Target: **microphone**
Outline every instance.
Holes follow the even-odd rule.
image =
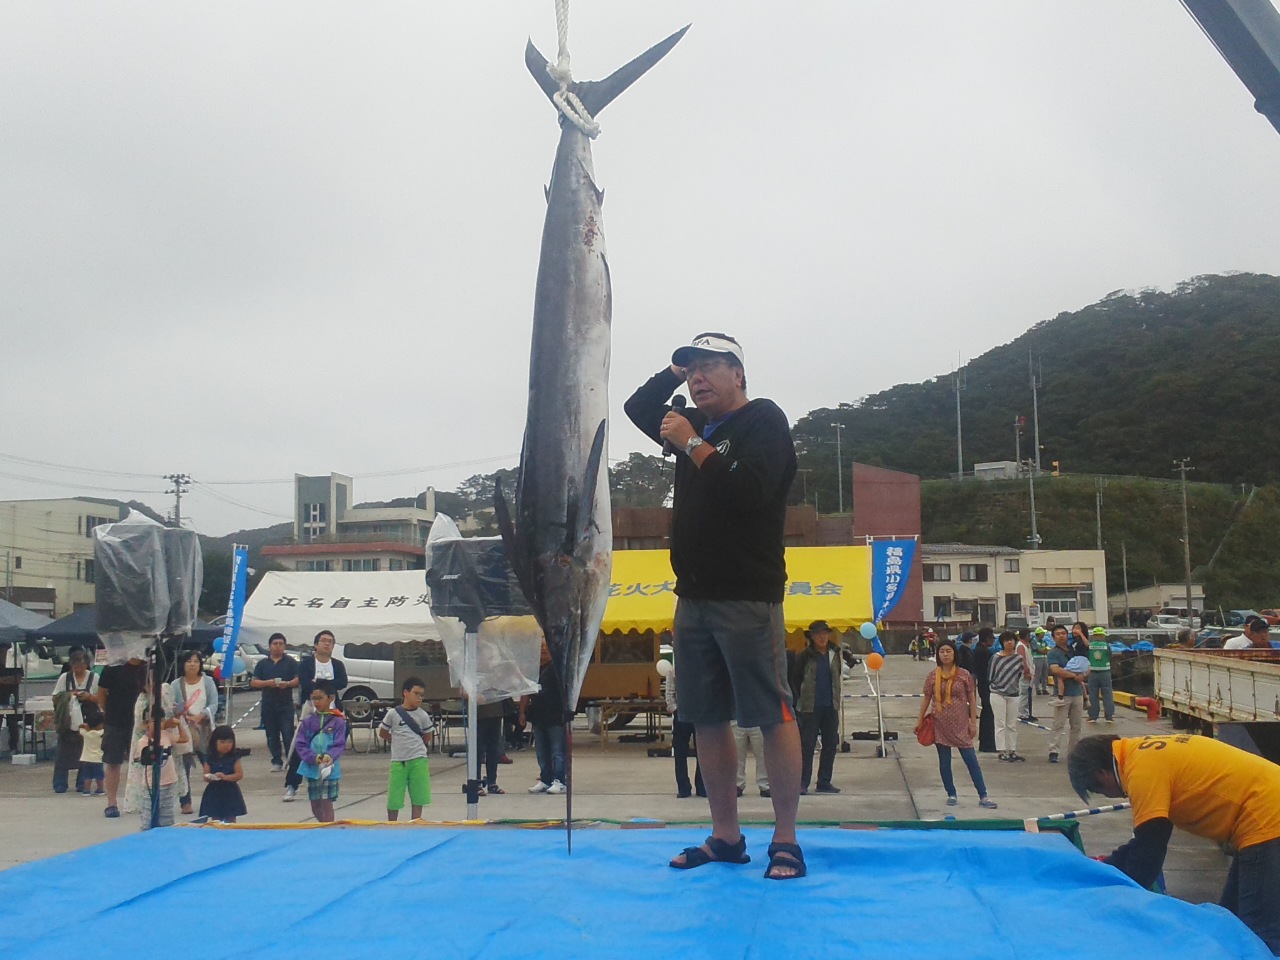
[[[671,410],[682,414],[687,404],[686,398],[682,395],[676,395],[671,402]],[[662,447],[662,453],[663,457],[674,455],[677,451],[669,440],[665,440]]]

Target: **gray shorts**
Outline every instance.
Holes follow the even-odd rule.
[[[122,765],[128,762],[132,729],[128,727],[105,726],[102,741],[103,762],[107,765]]]
[[[677,604],[673,627],[679,719],[696,724],[720,724],[735,720],[742,727],[769,727],[794,720],[792,693],[788,682],[782,605],[765,602],[696,600],[681,598]]]

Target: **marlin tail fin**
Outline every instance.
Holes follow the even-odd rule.
[[[571,87],[572,92],[578,96],[589,115],[594,117],[641,76],[668,53],[690,28],[686,26],[641,54],[603,80],[576,82]],[[526,64],[537,83],[550,100],[558,91],[558,84],[547,71],[548,61],[529,40],[525,54]]]

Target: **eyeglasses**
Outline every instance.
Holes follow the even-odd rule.
[[[697,373],[707,373],[722,366],[727,365],[728,361],[722,358],[709,358],[705,359],[699,359],[692,361],[685,366],[686,374],[691,375]]]

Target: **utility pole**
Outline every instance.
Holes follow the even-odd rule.
[[[830,424],[836,429],[837,437],[837,461],[838,513],[843,515],[843,476],[841,442],[841,436],[842,424],[835,422]]]
[[[1030,506],[1031,524],[1031,536],[1027,539],[1031,545],[1031,549],[1038,549],[1041,542],[1037,527],[1037,517],[1035,499],[1035,473],[1030,471],[1029,476]]]
[[[1101,515],[1102,503],[1102,490],[1105,482],[1100,478],[1095,480],[1095,507],[1096,511],[1097,549],[1100,551],[1104,549],[1103,544]]]
[[[956,440],[957,450],[957,480],[963,480],[965,475],[962,447],[962,430],[960,392],[966,387],[963,376],[963,367],[958,366],[955,375],[955,392],[957,436]]]
[[[1125,627],[1132,626],[1130,610],[1130,598],[1127,574],[1127,541],[1122,540],[1122,564],[1123,584],[1125,599]]]
[[[803,493],[802,502],[808,503],[807,486],[807,474],[812,470],[809,468],[801,468],[797,471],[801,476]]]
[[[174,495],[175,501],[173,514],[174,526],[181,526],[182,519],[181,512],[181,498],[188,492],[188,488],[191,482],[191,477],[184,473],[177,473],[162,476],[173,484],[173,488],[166,491],[166,495]]]
[[[1189,545],[1189,524],[1186,479],[1187,471],[1195,468],[1189,467],[1189,458],[1183,458],[1178,461],[1174,461],[1174,467],[1180,472],[1183,522],[1183,535],[1186,593],[1187,626],[1193,629],[1190,546]]]
[[[1017,416],[1014,421],[1015,435],[1015,474],[1020,475],[1022,470],[1021,451],[1021,439],[1022,433],[1026,420],[1025,416]]]
[[[1040,374],[1036,370],[1029,350],[1029,363],[1030,379],[1033,401],[1033,416],[1035,451],[1034,462],[1034,473],[1039,476],[1041,470],[1041,449],[1038,418],[1038,389],[1042,386]]]

